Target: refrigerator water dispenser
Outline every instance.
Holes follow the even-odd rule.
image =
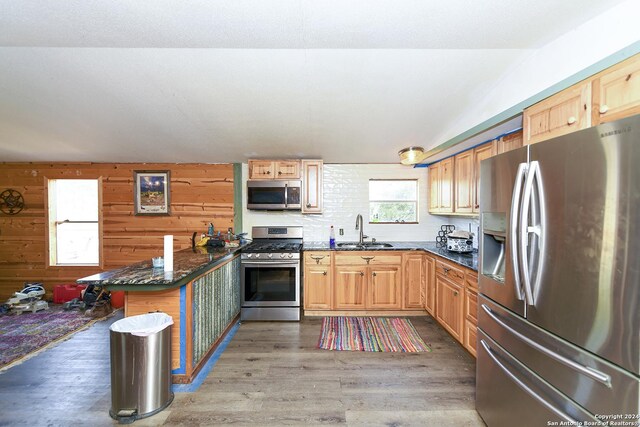
[[[506,217],[505,213],[484,213],[482,216],[482,249],[481,253],[482,259],[482,267],[481,274],[503,284],[505,280],[505,261],[506,221]]]

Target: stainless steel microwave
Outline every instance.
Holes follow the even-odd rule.
[[[281,180],[249,180],[247,183],[247,208],[255,210],[301,210],[301,180],[295,180],[289,181]]]

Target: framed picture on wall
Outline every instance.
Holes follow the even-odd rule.
[[[134,171],[134,215],[170,215],[170,171]]]

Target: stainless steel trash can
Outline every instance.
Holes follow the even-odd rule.
[[[113,323],[110,328],[111,390],[111,401],[110,416],[123,424],[131,423],[137,419],[144,418],[155,414],[168,407],[174,398],[171,388],[171,332],[172,318],[164,313],[151,313],[125,318]]]

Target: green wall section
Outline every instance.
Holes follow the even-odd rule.
[[[234,169],[234,233],[241,233],[243,230],[242,218],[243,220],[242,211],[242,163],[233,163]]]
[[[632,44],[573,75],[561,81],[523,101],[495,116],[479,124],[455,137],[428,151],[426,154],[428,158],[454,146],[459,143],[506,121],[522,113],[524,109],[544,99],[600,72],[640,52],[640,40]]]

